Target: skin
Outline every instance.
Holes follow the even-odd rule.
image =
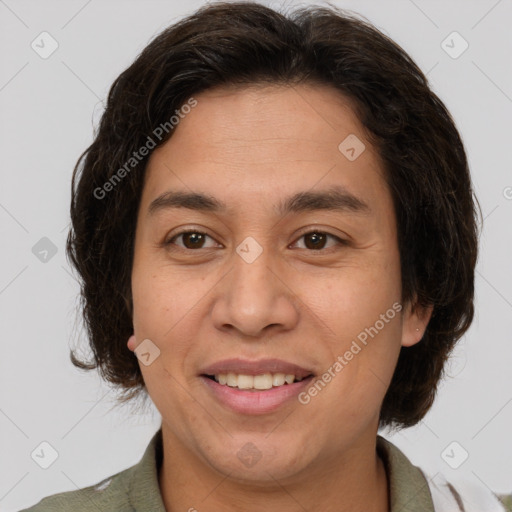
[[[195,97],[198,103],[174,130],[173,136],[150,156],[138,217],[132,276],[134,335],[127,344],[131,351],[144,339],[151,339],[161,353],[148,367],[139,362],[149,395],[162,416],[164,455],[159,482],[166,510],[251,511],[390,511],[385,467],[375,451],[379,411],[395,367],[401,346],[410,346],[420,341],[432,311],[403,305],[403,310],[390,320],[320,393],[304,406],[295,399],[272,413],[255,416],[233,413],[211,396],[198,376],[203,367],[225,358],[240,357],[256,360],[271,357],[296,362],[320,375],[345,353],[361,331],[371,326],[395,303],[401,303],[401,279],[395,215],[379,156],[365,137],[364,130],[346,98],[328,86],[304,85],[296,86],[257,86],[208,90]],[[275,216],[273,206],[295,192],[324,189],[339,184],[370,206],[368,213],[321,210]],[[169,189],[206,193],[226,202],[230,211],[215,213],[176,208],[148,214],[149,204]],[[337,147],[350,134],[355,134],[367,147],[355,161],[349,161]],[[264,250],[250,265],[234,249],[250,235]],[[189,226],[209,235],[198,249],[184,235],[167,246],[162,243]],[[251,468],[242,464],[236,453],[249,441],[258,448],[262,458]],[[317,251],[303,232],[315,230],[349,241],[346,245],[329,236]]]

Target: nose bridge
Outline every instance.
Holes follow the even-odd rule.
[[[289,288],[283,283],[284,279],[280,276],[275,256],[270,249],[258,249],[252,240],[247,240],[241,243],[233,257],[233,267],[227,276],[213,310],[213,319],[216,327],[225,329],[228,325],[242,333],[251,336],[259,336],[268,325],[276,325],[286,329],[292,328],[298,317],[298,312],[293,301]]]
[[[243,306],[252,305],[259,308],[267,306],[274,301],[277,290],[274,282],[275,274],[271,271],[272,265],[270,251],[266,251],[260,255],[253,261],[244,259],[243,256],[237,255],[234,259],[234,266],[231,277],[230,298],[236,300],[239,306]]]

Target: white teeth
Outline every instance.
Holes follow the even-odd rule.
[[[278,373],[273,375],[273,383],[272,381],[273,386],[281,386],[285,384],[285,374],[281,373]]]
[[[254,386],[254,378],[253,376],[243,375],[238,375],[238,388],[241,389],[252,389]]]
[[[279,373],[273,374],[268,373],[255,376],[240,374],[229,373],[227,374],[218,374],[214,376],[215,380],[220,384],[229,386],[230,387],[237,387],[242,390],[254,389],[259,390],[266,390],[286,384],[291,384],[294,382],[298,382],[303,380],[303,378],[290,374]]]
[[[253,381],[253,387],[256,389],[260,390],[264,390],[271,389],[272,387],[272,375],[270,374],[264,374],[262,375],[254,376]]]

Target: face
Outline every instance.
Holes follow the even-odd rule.
[[[238,478],[253,482],[290,478],[341,463],[361,447],[375,442],[380,407],[402,347],[419,341],[426,323],[401,302],[400,260],[393,204],[377,152],[372,148],[348,101],[336,91],[325,86],[301,85],[209,90],[195,97],[197,104],[180,122],[169,141],[154,151],[149,161],[137,223],[132,281],[135,345],[145,341],[147,365],[139,362],[149,394],[161,414],[164,439],[196,462],[224,474],[235,472]]]

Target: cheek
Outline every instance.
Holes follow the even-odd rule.
[[[184,281],[176,278],[176,272],[171,273],[169,268],[163,268],[148,259],[142,264],[135,264],[132,276],[132,285],[135,335],[138,342],[148,338],[159,348],[159,355],[149,366],[139,363],[140,368],[149,394],[159,410],[175,409],[190,401],[190,396],[183,392],[183,369],[187,362],[191,346],[190,337],[194,337],[193,331],[195,323],[194,316],[194,306],[199,300],[190,289],[190,283],[186,286]]]
[[[322,279],[309,280],[306,275],[295,282],[300,282],[304,289],[303,296],[308,298],[308,305],[323,320],[325,328],[330,328],[335,339],[345,340],[355,337],[366,328],[371,326],[396,303],[401,301],[401,288],[399,263],[388,256],[375,254],[371,262],[339,268],[336,272],[331,272]]]
[[[326,365],[336,376],[329,386],[334,394],[324,394],[325,399],[339,403],[342,409],[344,405],[359,403],[358,408],[368,407],[369,412],[382,400],[393,373],[400,349],[401,335],[401,287],[399,265],[397,254],[391,252],[376,254],[366,266],[360,265],[339,269],[336,278],[327,279],[323,282],[317,282],[314,287],[307,279],[302,281],[303,289],[316,290],[313,294],[309,293],[309,307],[321,321],[326,352],[329,356]],[[334,366],[337,361],[341,365]]]
[[[194,279],[182,274],[178,268],[147,260],[148,264],[134,266],[132,281],[134,328],[137,341],[149,339],[159,348],[161,357],[156,365],[146,368],[142,366],[141,369],[149,388],[150,384],[146,379],[165,381],[169,376],[166,371],[173,375],[184,374],[189,360],[197,349],[198,342],[201,338],[198,333],[204,319],[199,318],[202,313],[201,306],[211,284],[200,276]],[[167,383],[172,386],[176,383],[171,380]]]
[[[179,271],[173,270],[149,258],[142,255],[139,260],[135,259],[132,275],[132,287],[134,319],[134,326],[143,336],[148,337],[163,338],[179,319],[184,317],[189,310],[193,307],[195,294],[190,288],[190,283],[187,287],[187,280],[179,278]]]

